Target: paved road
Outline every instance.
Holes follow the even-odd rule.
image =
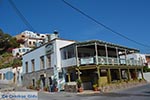
[[[58,92],[53,93],[39,92],[38,94],[39,100],[150,100],[150,83],[146,85],[145,85],[132,88],[118,91],[109,93],[103,93],[105,94],[100,93],[94,94],[78,94],[74,93]],[[16,91],[32,91],[34,90],[30,90],[24,89],[20,87],[21,88],[16,88]],[[0,85],[1,88],[6,87],[9,85],[4,86],[6,85]]]
[[[145,85],[141,86],[128,89],[120,91],[110,93],[100,94],[101,93],[97,94],[88,94],[88,95],[86,94],[80,95],[73,93],[47,93],[39,92],[39,100],[150,100],[150,84]]]

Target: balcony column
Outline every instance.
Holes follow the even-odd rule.
[[[116,47],[116,51],[117,61],[118,65],[120,65],[119,60],[119,56],[118,47]]]
[[[76,68],[78,76],[78,79],[81,79],[80,75],[81,73],[79,69],[80,68]]]
[[[98,66],[96,66],[97,70],[98,78],[98,86],[100,86],[100,67]]]
[[[138,72],[137,68],[135,68],[135,74],[134,72],[135,76],[136,81],[138,78],[137,74]]]
[[[141,73],[142,79],[144,79],[143,70],[143,68],[141,68]]]
[[[111,83],[111,72],[109,67],[107,71],[108,83]]]
[[[106,60],[107,64],[109,64],[108,59],[108,52],[107,45],[105,45],[105,49],[106,55]]]
[[[125,59],[126,65],[128,65],[127,58],[127,50],[125,48]]]
[[[68,82],[71,82],[70,73],[70,72],[69,70],[67,74],[68,76]]]
[[[96,52],[95,57],[96,61],[96,65],[98,65],[98,54],[97,47],[97,43],[95,41],[95,54]]]
[[[119,71],[119,78],[121,82],[122,80],[122,73],[120,68],[118,69]]]
[[[78,49],[76,44],[75,48],[76,60],[76,64],[78,68],[79,66],[79,62],[78,53]]]
[[[128,81],[132,80],[131,79],[130,70],[129,68],[127,69]]]

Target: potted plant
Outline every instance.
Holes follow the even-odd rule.
[[[98,91],[98,85],[96,84],[93,85],[93,90],[96,91]]]
[[[83,89],[81,85],[82,84],[82,80],[81,79],[77,79],[76,82],[77,82],[78,92],[83,92]]]
[[[40,79],[36,81],[36,87],[38,91],[40,90],[41,80]]]
[[[48,85],[44,87],[44,91],[48,91],[49,88]]]

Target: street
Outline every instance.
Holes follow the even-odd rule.
[[[39,92],[39,100],[149,100],[150,98],[150,84],[148,84],[146,85],[140,86],[128,89],[122,90],[116,92],[106,93],[102,94],[104,93],[92,94],[84,94],[68,93],[61,92],[59,93],[47,93]]]
[[[134,87],[132,88],[121,90],[109,93],[97,93],[95,94],[91,93],[87,94],[81,93],[82,94],[78,93],[74,93],[62,92],[51,92],[53,93],[45,92],[41,92],[43,91],[38,92],[38,96],[39,100],[149,100],[150,98],[150,84],[146,84],[146,85]],[[21,88],[15,88],[15,91],[32,91],[34,90],[30,90]],[[3,88],[3,86],[7,87],[4,85],[0,85],[0,88]]]

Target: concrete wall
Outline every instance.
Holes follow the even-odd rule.
[[[150,81],[150,72],[146,73],[144,73],[144,77],[149,83]]]
[[[146,72],[148,73],[143,73],[144,75],[145,81],[146,79],[149,83],[150,81],[150,72]],[[139,78],[141,78],[141,74],[140,73]]]

